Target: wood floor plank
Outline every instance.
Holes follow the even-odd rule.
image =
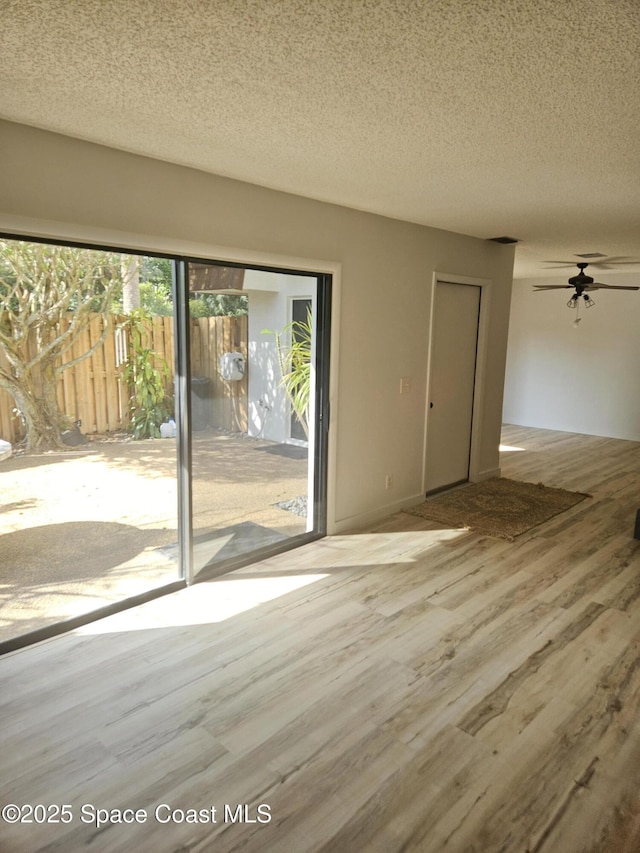
[[[0,823],[0,850],[5,853],[83,850],[218,853],[635,853],[640,849],[640,544],[632,536],[635,513],[640,506],[640,447],[639,443],[506,425],[503,440],[501,464],[504,476],[590,493],[589,499],[510,542],[454,529],[399,512],[366,530],[324,539],[0,659],[0,804],[69,803],[74,811],[71,824]],[[83,822],[82,805],[109,809],[142,808],[148,818],[141,824]],[[256,820],[261,805],[269,820]]]

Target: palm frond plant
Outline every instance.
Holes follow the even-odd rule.
[[[263,330],[265,334],[273,334],[275,338],[277,356],[281,377],[280,385],[284,389],[293,411],[301,424],[308,441],[309,438],[309,411],[311,392],[312,330],[312,320],[311,311],[307,311],[307,321],[292,321],[279,332]]]

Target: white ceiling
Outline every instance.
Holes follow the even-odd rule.
[[[0,117],[286,191],[478,237],[513,236],[521,241],[516,252],[516,276],[565,275],[564,270],[546,270],[545,259],[569,260],[586,251],[640,259],[640,0],[114,0],[0,0]],[[640,271],[639,264],[615,266],[618,271]]]

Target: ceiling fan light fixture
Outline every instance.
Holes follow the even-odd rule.
[[[601,282],[595,282],[593,278],[585,273],[585,269],[590,265],[585,261],[576,264],[579,270],[578,274],[569,278],[567,285],[548,285],[534,284],[534,291],[542,291],[571,288],[575,291],[566,304],[569,309],[577,309],[573,325],[576,329],[580,321],[579,313],[580,305],[584,302],[585,308],[593,308],[596,303],[591,297],[588,291],[592,291],[605,289],[611,291],[640,291],[640,286],[614,285],[605,284]]]

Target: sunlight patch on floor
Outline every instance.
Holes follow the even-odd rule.
[[[500,444],[499,449],[500,452],[513,452],[524,451],[527,449],[525,448],[512,446]]]
[[[280,577],[242,578],[233,574],[226,579],[210,583],[205,582],[148,603],[122,612],[79,628],[77,633],[88,634],[99,634],[160,628],[210,624],[223,621],[325,578],[328,575],[319,573]]]
[[[306,568],[319,571],[346,568],[392,565],[400,563],[414,563],[419,556],[429,549],[459,537],[465,532],[458,529],[448,528],[424,530],[386,531],[382,528],[374,532],[353,534],[336,534],[323,539],[320,547],[316,546],[311,552],[311,559],[306,559],[304,553],[300,553],[297,560],[297,567],[303,561]],[[259,572],[262,565],[258,564],[252,568]]]
[[[414,562],[429,549],[464,535],[465,530],[447,529],[383,532],[329,536],[320,543],[314,543],[310,558],[305,553],[305,547],[253,564],[211,581],[206,581],[78,628],[77,633],[90,635],[162,628],[175,628],[219,623],[329,577],[341,568],[382,566]]]

